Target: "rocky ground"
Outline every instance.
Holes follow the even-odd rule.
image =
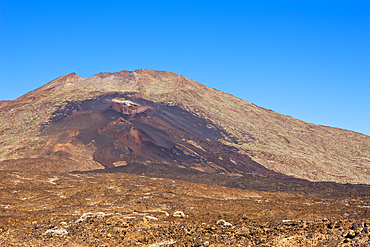
[[[169,179],[118,173],[111,174],[89,173],[81,174],[41,172],[24,172],[0,171],[0,246],[194,246],[369,246],[370,216],[370,196],[318,198],[283,192],[265,192],[236,189],[180,181]]]

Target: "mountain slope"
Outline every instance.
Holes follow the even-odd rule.
[[[370,137],[356,132],[311,124],[257,106],[228,94],[207,87],[185,77],[168,72],[144,69],[133,71],[123,71],[115,73],[101,73],[86,79],[80,77],[73,73],[59,78],[13,101],[0,101],[0,160],[25,158],[56,157],[81,163],[81,170],[90,170],[126,164],[135,160],[147,164],[151,162],[162,162],[172,166],[192,168],[202,171],[224,173],[232,175],[257,174],[272,176],[283,176],[278,173],[316,181],[328,181],[358,183],[370,183]]]

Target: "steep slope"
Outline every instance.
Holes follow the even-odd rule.
[[[285,174],[314,181],[329,181],[359,183],[370,183],[370,137],[350,131],[307,123],[257,106],[228,94],[209,88],[182,76],[167,72],[143,69],[134,71],[123,71],[116,73],[103,73],[84,79],[73,73],[59,78],[13,101],[0,102],[0,160],[16,159],[20,158],[57,157],[84,163],[82,171],[127,164],[133,160],[139,160],[144,163],[159,162],[211,172],[221,172],[237,175],[253,173],[277,176],[271,170]]]

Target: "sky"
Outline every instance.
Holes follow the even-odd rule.
[[[262,107],[312,123],[346,129],[370,135],[370,1],[352,1],[315,1],[286,0],[270,1],[201,1],[145,1],[98,1],[66,0],[60,1],[22,0],[0,0],[0,100],[12,100],[58,77],[73,72],[84,78],[103,72],[115,72],[123,70],[134,70],[144,68],[169,71],[186,76],[207,86],[226,92]]]

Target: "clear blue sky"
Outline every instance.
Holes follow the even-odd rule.
[[[84,1],[74,0],[52,1],[40,1],[0,0],[0,100],[14,99],[60,76],[73,72],[83,77],[89,77],[100,72],[112,72],[145,68],[169,71],[180,74],[206,85],[229,93],[260,106],[309,122],[348,129],[370,135],[370,1],[298,1],[216,1],[144,1]]]

